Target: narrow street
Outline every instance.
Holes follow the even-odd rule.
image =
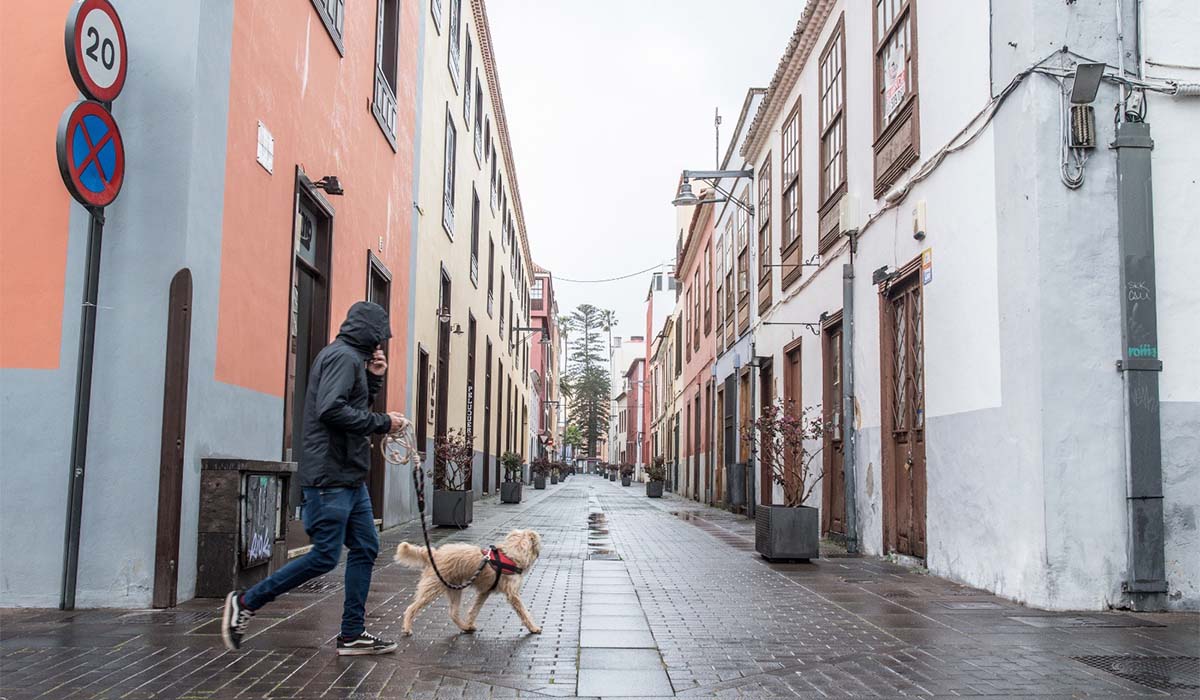
[[[476,635],[459,634],[439,602],[417,619],[415,636],[399,639],[400,621],[418,574],[391,562],[389,553],[399,541],[420,541],[415,523],[386,532],[368,606],[368,630],[401,642],[395,655],[357,659],[336,657],[330,644],[341,614],[341,569],[312,581],[258,614],[241,653],[228,653],[220,646],[217,600],[193,600],[171,611],[0,610],[4,700],[32,698],[404,698],[685,696],[692,697],[958,696],[1039,697],[1195,695],[1200,619],[1190,614],[1054,613],[1039,611],[873,558],[847,558],[832,550],[814,564],[768,565],[753,552],[753,523],[741,517],[674,498],[647,500],[640,484],[627,488],[586,474],[539,492],[527,488],[524,504],[500,506],[492,496],[477,504],[475,525],[464,531],[435,531],[436,541],[496,542],[511,528],[534,528],[543,535],[543,554],[525,581],[522,596],[544,633],[527,635],[510,607],[495,598],[484,608]],[[1160,656],[1154,667],[1111,657]]]

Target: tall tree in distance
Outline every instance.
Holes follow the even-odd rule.
[[[569,368],[562,375],[563,392],[569,403],[572,422],[578,425],[581,435],[587,446],[587,457],[598,457],[598,447],[607,435],[610,407],[611,385],[604,344],[601,334],[605,329],[604,311],[589,304],[582,304],[567,318],[566,325],[574,336],[574,340],[568,347]]]

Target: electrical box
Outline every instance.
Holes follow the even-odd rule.
[[[925,200],[919,200],[916,204],[913,210],[913,238],[919,241],[925,239],[926,235],[926,204]]]
[[[859,214],[858,199],[856,195],[848,193],[841,198],[839,205],[839,232],[844,233],[857,230],[860,224],[858,218]]]
[[[1070,108],[1070,148],[1096,148],[1096,135],[1094,111],[1092,105],[1080,104],[1072,104]]]

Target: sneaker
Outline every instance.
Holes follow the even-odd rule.
[[[396,650],[398,646],[396,642],[383,640],[364,632],[354,639],[345,639],[339,635],[337,639],[336,646],[338,655],[374,655],[390,653]]]
[[[232,591],[227,595],[223,609],[222,625],[221,629],[223,641],[227,649],[233,651],[238,650],[250,618],[254,616],[254,612],[243,605],[241,601],[242,591]]]

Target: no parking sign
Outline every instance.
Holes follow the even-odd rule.
[[[80,203],[90,207],[103,207],[111,203],[119,194],[124,177],[125,163],[123,144],[119,130],[111,114],[99,103],[85,100],[76,103],[66,110],[59,125],[57,144],[58,164],[64,181],[69,191]]]

